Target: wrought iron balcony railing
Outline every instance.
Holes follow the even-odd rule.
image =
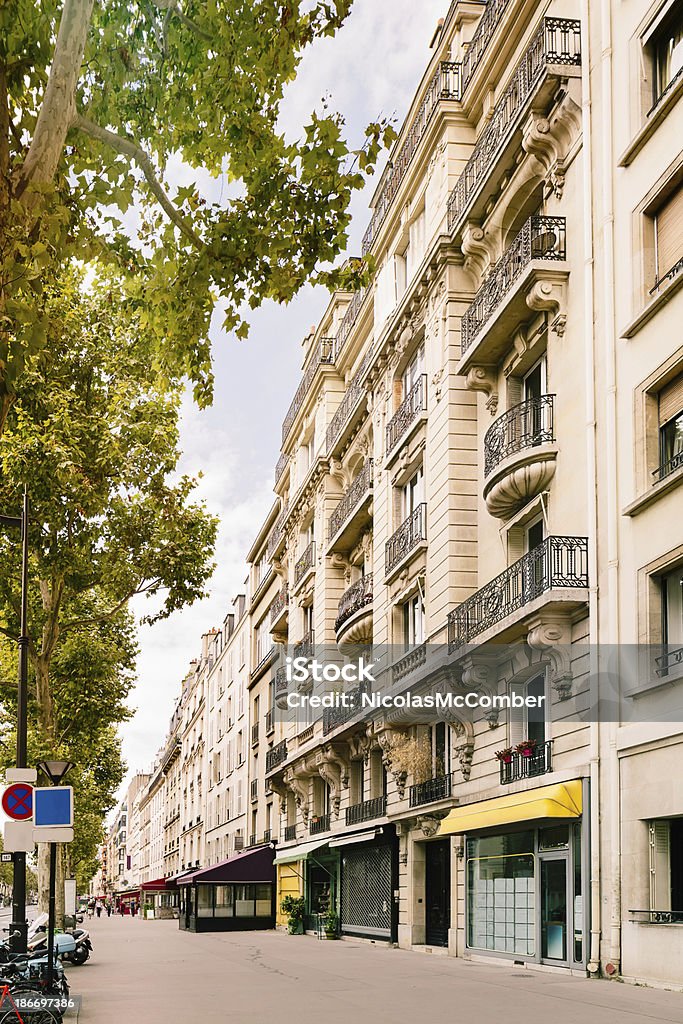
[[[409,807],[419,806],[430,803],[449,798],[452,792],[453,781],[451,773],[430,779],[424,782],[412,785],[409,792]]]
[[[661,463],[657,469],[653,471],[654,482],[656,483],[664,479],[672,473],[679,469],[683,466],[683,449],[667,460]]]
[[[347,808],[345,820],[347,826],[354,825],[383,816],[386,812],[386,797],[382,796],[376,798],[367,800]]]
[[[336,536],[349,519],[362,500],[373,490],[373,460],[369,458],[365,462],[361,470],[352,482],[330,516],[328,527],[330,541]]]
[[[334,350],[334,360],[338,360],[340,354],[347,341],[354,326],[359,316],[367,296],[371,293],[371,289],[362,288],[354,293],[346,310],[335,339]]]
[[[401,525],[398,529],[386,543],[385,550],[385,574],[391,572],[417,545],[426,540],[426,503],[421,503]]]
[[[638,910],[630,909],[628,914],[638,915],[644,922],[651,924],[683,924],[683,910]]]
[[[566,222],[564,217],[532,216],[524,225],[511,244],[491,270],[486,280],[477,293],[473,302],[464,313],[461,322],[461,350],[463,354],[468,350],[505,296],[533,260],[562,261],[566,259]]]
[[[271,841],[272,831],[271,829],[266,829],[264,832],[262,841],[264,845]]]
[[[373,573],[368,573],[359,579],[346,590],[339,601],[337,617],[335,621],[335,632],[339,632],[343,624],[353,615],[362,608],[372,604],[373,598]]]
[[[495,106],[491,117],[475,145],[472,153],[449,197],[448,206],[448,229],[453,231],[464,216],[471,202],[490,175],[498,157],[499,151],[510,138],[514,126],[518,124],[547,68],[551,66],[579,66],[581,62],[581,25],[577,19],[545,18],[515,71],[507,87]]]
[[[386,427],[386,450],[388,456],[406,433],[420,413],[426,411],[427,393],[427,375],[420,375],[415,383]]]
[[[448,649],[453,651],[472,641],[486,629],[498,623],[513,612],[525,606],[552,588],[584,588],[588,586],[587,537],[554,537],[546,539],[448,614]]]
[[[289,510],[288,503],[285,503],[275,523],[268,540],[267,549],[267,556],[270,560],[278,547],[283,537],[284,524]]]
[[[514,751],[509,755],[510,760],[500,761],[500,784],[507,784],[522,779],[534,777],[550,772],[552,768],[552,741],[550,740],[537,747],[527,756]]]
[[[286,702],[288,691],[289,682],[287,678],[287,671],[285,667],[279,667],[276,672],[275,678],[274,695],[276,703],[280,706],[284,705],[282,701]]]
[[[370,684],[364,681],[352,691],[348,691],[349,699],[347,706],[328,708],[323,709],[323,735],[327,735],[338,727],[345,724],[362,712],[362,695],[369,693]]]
[[[265,729],[266,735],[271,734],[274,730],[274,710],[272,709],[266,713],[265,718]]]
[[[462,61],[462,83],[461,88],[463,94],[484,54],[495,30],[500,21],[505,10],[511,0],[488,0]]]
[[[275,473],[275,484],[277,487],[277,484],[284,473],[289,463],[290,457],[287,453],[283,452],[280,455],[276,464]]]
[[[257,835],[255,834],[250,834],[248,842],[248,847],[253,847],[257,845]]]
[[[274,656],[276,652],[276,644],[271,644],[261,655],[257,664],[250,674],[252,678],[258,674],[263,668]]]
[[[362,252],[364,256],[370,250],[377,233],[385,219],[403,180],[414,155],[425,133],[433,113],[442,100],[461,100],[461,66],[460,62],[442,61],[430,82],[427,92],[412,122],[403,144],[390,165],[384,182],[374,207],[372,217],[362,241]]]
[[[293,646],[293,658],[312,658],[314,654],[314,632],[310,631],[297,643]]]
[[[252,746],[258,744],[259,740],[259,723],[257,722],[252,725],[251,736],[251,742]]]
[[[272,624],[278,620],[284,610],[288,605],[288,588],[285,583],[273,600],[270,607],[270,623]]]
[[[674,669],[683,665],[683,647],[674,649],[667,650],[661,655],[655,658],[656,670],[657,677],[665,677]]]
[[[554,395],[544,395],[529,399],[513,407],[498,417],[487,431],[484,438],[484,474],[487,478],[501,462],[525,449],[554,441]]]
[[[295,579],[295,585],[299,583],[308,572],[314,568],[315,564],[315,541],[311,541],[295,565],[294,575]]]
[[[266,753],[266,771],[269,772],[277,767],[287,759],[287,744],[286,740],[283,740]]]
[[[329,456],[355,410],[356,410],[367,393],[364,386],[364,379],[373,357],[373,349],[371,345],[360,366],[349,384],[344,396],[331,421],[326,431],[326,454]]]
[[[309,831],[311,835],[319,834],[330,830],[330,814],[324,814],[312,818],[310,822]]]
[[[660,278],[656,279],[654,286],[650,289],[649,294],[654,295],[659,292],[662,286],[666,285],[676,277],[683,271],[683,256]]]
[[[426,662],[426,644],[423,643],[416,646],[397,662],[392,667],[392,677],[394,684],[400,681]]]
[[[282,428],[282,442],[285,442],[298,413],[302,406],[317,372],[319,366],[325,364],[332,364],[334,360],[335,339],[329,338],[323,338],[316,352],[306,365],[300,382],[293,399],[283,421]]]
[[[284,834],[284,838],[286,842],[295,841],[297,837],[297,829],[296,825],[289,825],[285,827]]]

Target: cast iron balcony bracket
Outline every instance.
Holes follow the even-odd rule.
[[[566,219],[562,217],[550,217],[537,215],[529,218],[496,264],[492,267],[488,276],[462,317],[461,324],[461,355],[469,350],[500,304],[533,261],[560,262],[566,260]]]
[[[487,478],[500,464],[510,457],[528,448],[555,441],[554,432],[554,395],[543,395],[525,401],[514,406],[498,417],[487,431],[484,438],[484,474]]]
[[[448,614],[448,650],[452,652],[471,642],[484,631],[500,622],[513,612],[523,608],[552,588],[588,588],[587,537],[558,537],[550,536]]]
[[[412,424],[422,412],[426,412],[427,406],[427,374],[421,374],[386,427],[386,452],[388,457],[397,445],[405,435]]]
[[[373,484],[373,459],[367,458],[362,469],[351,483],[329,518],[328,530],[330,541],[334,539],[350,518],[363,499],[372,492]]]
[[[500,152],[511,139],[513,131],[518,125],[547,69],[553,67],[581,66],[581,22],[575,19],[545,17],[496,105],[491,117],[475,144],[472,153],[448,199],[448,227],[452,233],[464,219],[473,201],[491,175],[498,161]],[[464,81],[469,81],[471,73],[464,72]]]
[[[373,598],[373,573],[368,573],[359,579],[346,590],[339,601],[337,617],[335,621],[335,631],[337,634],[345,622],[360,609],[372,604]]]
[[[389,574],[421,543],[426,541],[426,503],[421,503],[407,519],[400,525],[398,529],[386,543],[385,550],[385,575]]]

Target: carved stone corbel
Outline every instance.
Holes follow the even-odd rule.
[[[321,749],[322,754],[327,762],[336,766],[339,772],[340,781],[343,788],[348,788],[349,780],[349,764],[345,745],[339,742],[332,742],[324,745]]]
[[[287,795],[289,788],[283,781],[271,778],[267,781],[270,788],[279,798],[280,802],[280,813],[285,815],[287,808]]]
[[[329,474],[335,482],[339,484],[343,491],[345,491],[349,484],[349,473],[343,466],[340,460],[333,458],[330,461],[329,470]]]
[[[454,746],[453,751],[458,760],[463,779],[466,783],[470,778],[475,742],[474,726],[471,721],[456,718],[450,721],[451,728],[457,741]]]
[[[469,222],[465,225],[461,245],[462,252],[465,256],[464,267],[474,278],[478,287],[480,285],[485,273],[490,267],[493,262],[491,248],[481,227],[475,223]]]
[[[417,826],[422,832],[425,838],[431,838],[437,833],[442,819],[445,815],[445,813],[441,815],[436,814],[426,815],[419,815],[417,818]]]
[[[326,759],[322,751],[319,751],[316,756],[316,763],[319,775],[325,781],[329,788],[332,801],[332,809],[335,817],[339,817],[341,801],[341,774],[338,765]]]
[[[526,304],[531,310],[547,312],[550,317],[556,318],[565,308],[566,284],[566,274],[544,270],[542,279],[536,280],[526,295]]]
[[[498,405],[497,371],[495,367],[486,365],[477,365],[471,367],[467,373],[466,382],[466,386],[471,390],[484,392],[487,396],[486,407],[492,415],[495,415]]]
[[[310,812],[309,799],[309,789],[307,776],[303,777],[295,773],[294,769],[290,768],[285,773],[283,778],[286,785],[294,794],[297,807],[300,809],[304,823],[307,827]]]
[[[356,732],[349,737],[347,741],[348,742],[350,758],[352,760],[365,760],[369,757],[369,753],[371,745],[371,738],[364,732]]]
[[[485,652],[467,655],[461,663],[462,679],[463,685],[481,695],[492,696],[496,693],[498,686],[499,655],[492,655]],[[499,721],[500,709],[492,706],[482,711],[490,729],[496,728]]]
[[[558,612],[552,614],[540,615],[529,624],[527,643],[530,648],[541,652],[550,665],[550,673],[551,683],[561,701],[571,697],[573,680],[571,668],[571,619],[569,614]]]

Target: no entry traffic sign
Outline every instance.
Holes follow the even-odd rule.
[[[9,818],[18,821],[27,821],[33,817],[33,787],[24,783],[14,783],[6,788],[2,797],[2,809]]]

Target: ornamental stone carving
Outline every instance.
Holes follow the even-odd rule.
[[[466,381],[466,385],[470,390],[477,391],[481,391],[487,395],[486,407],[493,417],[496,413],[498,406],[498,394],[497,371],[494,366],[482,365],[475,365],[470,368],[467,374]]]
[[[550,677],[552,685],[561,701],[571,698],[573,679],[571,668],[571,616],[567,613],[557,612],[542,614],[530,622],[527,637],[527,644],[533,650],[542,652],[550,667]]]

